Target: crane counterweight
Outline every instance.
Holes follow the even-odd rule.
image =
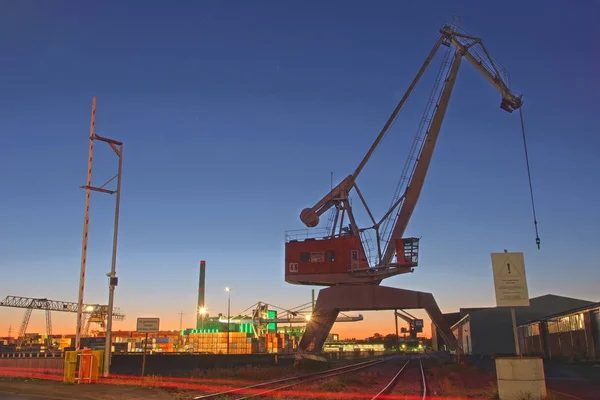
[[[301,221],[308,227],[314,227],[318,226],[320,219],[318,215],[316,214],[312,208],[306,208],[301,211],[300,217]]]

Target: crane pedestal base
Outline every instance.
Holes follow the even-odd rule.
[[[406,309],[425,309],[434,324],[437,328],[440,335],[451,350],[456,350],[457,342],[431,293],[422,292],[376,285],[339,285],[320,290],[313,313],[312,313],[305,332],[299,344],[299,353],[320,353],[324,343],[339,313],[343,311],[360,311]]]

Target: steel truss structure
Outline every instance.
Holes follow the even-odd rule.
[[[30,319],[33,310],[40,310],[45,311],[46,317],[46,331],[48,347],[51,347],[51,338],[52,332],[51,311],[77,313],[79,309],[78,303],[54,300],[43,298],[33,298],[17,296],[7,296],[0,302],[0,306],[26,309],[23,319],[20,326],[18,337],[19,347],[23,344],[26,332]],[[107,305],[93,304],[84,304],[81,312],[86,317],[85,332],[86,336],[89,331],[89,327],[91,323],[98,323],[104,329],[106,320],[109,314]],[[124,321],[125,315],[120,308],[113,308],[112,319],[118,321]]]

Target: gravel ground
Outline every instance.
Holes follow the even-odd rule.
[[[87,384],[71,385],[58,382],[38,380],[4,379],[0,377],[0,394],[8,398],[9,395],[21,395],[48,396],[52,399],[95,400],[174,400],[187,399],[190,397],[188,393],[151,388],[145,388],[130,386],[111,385],[101,384]]]
[[[384,388],[392,379],[409,358],[402,357],[369,368],[361,371],[296,386],[271,397],[271,399],[313,399],[317,398],[350,400],[359,399],[370,399]],[[402,385],[387,398],[403,399],[406,395],[421,394],[419,363],[413,360],[404,372],[400,381]]]
[[[238,371],[238,376],[204,376],[192,379],[149,378],[141,388],[137,379],[119,378],[111,384],[100,383],[94,384],[66,385],[60,382],[37,379],[11,378],[0,378],[0,400],[11,399],[25,400],[30,396],[44,396],[49,400],[186,400],[198,395],[217,392],[250,384],[272,380],[291,374],[291,370]],[[358,372],[294,386],[272,397],[279,400],[288,399],[369,399],[385,387],[406,361],[405,357],[389,361]],[[476,399],[493,399],[497,393],[495,371],[490,366],[475,365],[469,362],[458,365],[447,359],[433,359],[423,359],[428,385],[428,393],[431,398]],[[546,367],[547,385],[550,395],[548,400],[585,400],[600,399],[600,367],[575,365],[551,364]],[[420,373],[417,360],[413,360],[404,372],[392,394],[393,398],[400,399],[409,398],[413,399],[421,394]]]

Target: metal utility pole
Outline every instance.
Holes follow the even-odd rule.
[[[112,316],[114,300],[114,292],[119,280],[116,276],[116,267],[117,249],[118,233],[120,206],[121,185],[122,171],[122,158],[123,146],[121,143],[118,150],[114,149],[118,156],[118,167],[117,178],[116,199],[114,223],[113,242],[111,269],[109,276],[109,293],[108,310],[106,336],[103,375],[106,378],[109,374],[110,362],[112,351]]]
[[[228,308],[227,327],[227,354],[231,353],[230,352],[230,304],[231,294],[231,290],[228,286],[226,289],[228,293]]]
[[[111,271],[107,275],[109,278],[109,296],[106,332],[105,351],[103,371],[103,376],[108,376],[110,361],[112,342],[112,324],[113,314],[114,292],[118,282],[116,275],[116,262],[119,220],[121,185],[123,143],[119,141],[100,136],[95,133],[96,98],[92,98],[92,114],[90,128],[90,138],[88,164],[88,171],[86,185],[81,187],[86,190],[86,200],[81,262],[79,294],[77,312],[76,346],[76,350],[80,350],[81,346],[82,320],[85,277],[89,223],[89,208],[91,193],[93,191],[109,194],[116,194]],[[118,173],[99,187],[92,186],[92,171],[93,149],[95,140],[107,143],[112,149],[118,157]],[[104,189],[115,177],[117,180],[117,186],[115,190]]]

